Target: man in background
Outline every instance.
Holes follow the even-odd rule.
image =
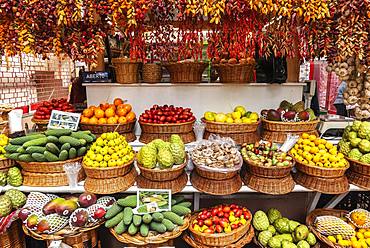
[[[338,88],[338,93],[336,98],[334,102],[334,105],[336,109],[336,114],[342,116],[348,117],[348,113],[346,107],[345,103],[344,105],[344,100],[343,98],[344,92],[347,86],[346,82],[344,81],[342,81]]]

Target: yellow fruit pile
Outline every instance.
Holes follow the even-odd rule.
[[[112,132],[108,133],[103,133],[95,142],[90,148],[84,157],[83,160],[84,165],[91,167],[110,167],[121,166],[125,164],[134,159],[135,154],[131,146],[127,142],[124,136],[121,135],[116,132]]]
[[[348,161],[344,157],[342,153],[338,152],[337,147],[332,144],[324,139],[321,139],[314,135],[310,135],[304,132],[301,137],[291,150],[290,152],[293,157],[300,163],[309,165],[314,166],[330,168],[346,167],[348,165]]]
[[[355,236],[352,237],[348,240],[342,239],[344,238],[340,235],[332,236],[328,236],[328,238],[331,242],[336,243],[343,247],[363,248],[365,248],[370,247],[370,229],[358,229],[356,232]]]
[[[0,134],[0,159],[4,159],[6,158],[5,156],[6,152],[4,148],[5,148],[5,147],[9,142],[9,138],[4,134]]]

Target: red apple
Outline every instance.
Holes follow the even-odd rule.
[[[213,225],[213,223],[211,219],[206,219],[205,221],[204,219],[204,224],[209,227]]]
[[[218,225],[217,224],[215,228],[216,232],[220,233],[224,231],[223,230],[222,226]]]

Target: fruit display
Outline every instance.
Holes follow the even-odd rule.
[[[363,121],[363,122],[355,120],[353,124],[346,127],[342,138],[338,145],[340,148],[339,150],[346,156],[351,159],[367,164],[370,164],[370,122]]]
[[[283,217],[279,210],[271,208],[266,212],[259,210],[254,214],[252,223],[254,227],[258,232],[256,232],[256,238],[259,243],[264,247],[277,248],[308,248],[314,246],[317,242],[316,238],[314,234],[310,232],[307,226],[296,221]]]
[[[117,167],[122,166],[128,163],[133,160],[135,156],[135,152],[133,151],[132,146],[128,144],[125,137],[116,132],[110,132],[108,133],[104,133],[93,143],[83,159],[84,165],[88,167],[100,168],[111,167]]]
[[[319,167],[328,168],[344,168],[349,165],[348,161],[345,159],[344,154],[338,151],[336,146],[329,142],[324,139],[320,139],[315,135],[310,135],[304,132],[301,137],[298,141],[290,151],[290,153],[293,157],[297,161],[302,164]]]
[[[50,119],[50,117],[52,110],[55,110],[67,112],[74,112],[75,110],[72,104],[69,103],[66,98],[61,98],[59,99],[53,99],[49,101],[45,101],[40,104],[37,108],[35,114],[34,112],[33,118],[37,120],[46,120]]]
[[[91,143],[95,140],[95,136],[88,131],[83,131],[73,132],[68,129],[50,129],[42,133],[36,133],[16,138],[10,140],[10,144],[5,147],[7,153],[6,156],[10,159],[22,162],[52,162],[65,161],[69,159],[72,159],[83,156],[86,152]]]
[[[141,214],[135,209],[137,205],[137,195],[130,195],[117,201],[107,212],[105,216],[107,220],[105,223],[105,227],[111,229],[109,230],[117,236],[124,236],[128,241],[132,235],[132,238],[142,239],[148,237],[150,240],[155,241],[157,235],[160,236],[172,232],[180,232],[180,233],[188,227],[188,216],[191,212],[191,202],[185,201],[183,197],[172,197],[172,204],[171,211],[158,212]]]
[[[157,105],[153,105],[149,110],[146,110],[140,115],[139,120],[141,123],[164,124],[177,124],[181,123],[192,122],[196,119],[190,108],[176,107],[172,105],[165,105],[161,106]]]
[[[0,186],[4,187],[7,183],[8,184],[14,187],[18,187],[22,185],[23,179],[21,172],[17,167],[13,167],[9,169],[8,172],[0,172]]]
[[[249,111],[246,111],[245,107],[241,106],[236,106],[233,111],[233,112],[225,114],[224,113],[220,113],[212,112],[208,111],[204,113],[204,118],[206,121],[222,123],[243,123],[248,124],[257,123],[259,118],[259,117],[258,113]]]
[[[9,138],[4,134],[0,134],[0,160],[5,159],[6,159],[5,155],[6,153],[5,149],[4,149],[7,144],[8,146],[9,140]]]
[[[103,125],[106,124],[123,124],[134,121],[136,119],[136,115],[132,110],[132,106],[119,98],[115,98],[112,104],[106,102],[102,103],[98,106],[91,106],[84,110],[83,111],[80,122],[83,124]]]
[[[153,169],[155,168],[160,169],[168,169],[174,166],[183,164],[185,162],[186,158],[185,146],[180,136],[178,135],[171,135],[170,142],[167,142],[160,139],[156,139],[145,145],[139,151],[137,156],[139,164],[146,168]]]
[[[27,199],[26,195],[20,191],[16,189],[8,189],[4,194],[0,195],[0,217],[5,217],[9,215],[12,211],[12,210],[16,210],[22,207],[26,203],[26,199]]]
[[[261,116],[265,119],[269,121],[294,122],[302,122],[313,121],[317,119],[312,109],[309,108],[305,109],[303,100],[294,104],[291,103],[285,100],[280,103],[279,108],[275,109],[268,109],[270,110],[265,109],[261,111]]]
[[[74,195],[69,195],[65,197],[61,197],[54,195],[47,195],[37,192],[31,192],[24,206],[18,215],[23,222],[26,228],[39,234],[55,234],[60,231],[61,235],[69,234],[73,233],[80,228],[89,228],[98,227],[104,220],[104,216],[106,213],[115,202],[114,198],[109,196],[105,196],[98,198],[96,195],[86,192],[76,196]]]
[[[250,223],[252,216],[249,210],[245,207],[240,206],[235,204],[226,204],[213,207],[208,209],[204,209],[196,215],[196,218],[192,220],[191,226],[194,231],[207,234],[228,233],[232,232],[234,230],[246,225]]]
[[[293,158],[286,153],[279,150],[277,145],[269,142],[257,142],[254,144],[244,144],[241,150],[242,155],[244,160],[255,165],[266,167],[288,167],[293,165]]]

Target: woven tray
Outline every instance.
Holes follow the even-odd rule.
[[[247,168],[250,174],[260,177],[269,178],[283,178],[289,176],[291,171],[293,167],[293,165],[289,166],[273,166],[269,167],[261,166],[256,165],[253,161],[249,160],[244,160]]]
[[[220,82],[223,83],[249,83],[253,81],[253,74],[255,66],[254,64],[231,64],[225,63],[227,64],[214,64],[213,66],[216,70],[220,78]]]
[[[321,120],[317,120],[305,122],[289,122],[275,121],[271,121],[264,119],[262,119],[262,126],[264,130],[274,131],[283,132],[310,132],[315,131],[317,126],[320,121]]]
[[[10,169],[9,168],[14,166],[15,165],[15,161],[14,160],[6,159],[0,159],[0,170],[6,169]]]
[[[135,160],[135,158],[133,159],[127,163],[121,166],[109,167],[101,168],[89,167],[82,164],[82,166],[88,178],[102,179],[106,179],[120,177],[125,175],[130,172],[130,171]]]
[[[140,170],[140,175],[143,177],[152,181],[168,181],[173,180],[177,178],[183,173],[185,168],[188,163],[188,155],[186,155],[186,158],[184,163],[180,165],[176,165],[175,167],[167,169],[151,169],[143,167],[140,163],[137,162],[137,165]]]
[[[170,138],[172,134],[164,134],[146,133],[141,133],[139,140],[141,142],[146,144],[154,140],[155,139],[161,139],[165,141],[170,141]],[[181,133],[177,134],[181,137],[182,140],[185,144],[193,142],[196,140],[195,133],[192,131],[188,133]]]
[[[344,176],[347,169],[350,167],[349,164],[346,167],[342,168],[332,168],[320,167],[303,164],[295,160],[295,167],[300,171],[308,175],[317,177],[326,178],[336,178]]]
[[[180,175],[180,176],[172,180],[168,181],[153,181],[146,178],[142,176],[138,176],[136,179],[137,184],[139,188],[150,189],[171,189],[172,194],[178,193],[182,191],[187,184],[188,180],[188,177],[185,171]]]
[[[301,135],[304,133],[313,134],[317,136],[318,134],[318,132],[316,130],[312,131],[299,132],[295,132],[275,131],[263,130],[261,135],[261,139],[275,143],[284,143],[286,140],[289,133],[293,135]]]
[[[240,133],[247,133],[256,132],[259,124],[261,122],[253,123],[255,124],[237,123],[221,123],[204,120],[206,119],[202,117],[201,121],[206,124],[206,126],[205,130],[209,132],[221,134],[226,134],[231,133],[235,134]]]
[[[61,173],[41,173],[29,172],[22,170],[23,180],[23,186],[47,187],[49,187],[68,186],[69,182],[67,176],[65,172]],[[85,179],[85,175],[83,170],[80,170],[78,177],[78,182],[79,182]]]
[[[251,144],[261,140],[261,139],[257,132],[247,133],[231,133],[227,134],[211,133],[207,131],[205,131],[204,134],[204,139],[208,139],[211,134],[219,135],[221,137],[229,137],[234,140],[236,144],[240,145],[245,144]]]
[[[319,193],[332,194],[340,194],[345,193],[349,191],[349,187],[348,179],[344,176],[336,178],[323,178],[311,176],[307,175],[298,171],[297,172],[293,174],[294,181],[298,184],[299,184],[311,190],[321,192]]]
[[[367,176],[370,176],[370,164],[363,163],[359,161],[354,160],[347,157],[346,156],[346,160],[349,161],[351,170],[354,172]]]
[[[230,245],[241,239],[242,237],[246,235],[246,234],[250,228],[251,224],[251,219],[249,219],[246,224],[238,228],[233,230],[229,233],[224,233],[208,234],[199,232],[194,230],[191,224],[189,227],[189,231],[194,241],[201,244],[205,246],[211,246],[224,247],[228,245]],[[192,223],[196,219],[198,214],[196,212],[191,218],[190,223]]]
[[[184,219],[184,225],[180,226],[178,226],[171,232],[166,232],[162,234],[157,234],[151,231],[150,231],[148,236],[147,237],[143,237],[139,234],[132,236],[127,233],[122,234],[120,235],[116,234],[113,228],[108,229],[111,233],[119,242],[132,245],[141,246],[153,245],[157,245],[165,243],[170,240],[174,239],[180,236],[184,230],[188,229],[188,228],[190,224],[190,216],[186,216]]]
[[[83,157],[78,157],[76,158],[63,161],[51,162],[27,162],[17,161],[17,163],[21,166],[23,170],[27,172],[42,173],[64,173],[63,165],[67,163],[80,162],[82,162]]]
[[[160,124],[144,123],[139,121],[140,126],[142,131],[142,133],[157,134],[185,134],[193,131],[193,125],[195,121],[183,123],[175,124]]]
[[[125,191],[129,188],[134,185],[137,176],[137,172],[135,168],[133,168],[129,173],[124,176],[120,177],[105,179],[86,178],[84,185],[85,190],[92,193],[99,194],[112,194],[121,192]]]
[[[202,81],[202,75],[208,64],[207,63],[199,62],[176,62],[174,63],[169,63],[162,65],[169,71],[170,75],[170,79],[171,83],[201,83]]]
[[[254,229],[251,225],[248,231],[248,232],[237,241],[232,244],[225,246],[222,247],[227,248],[238,248],[243,247],[248,244],[252,241],[255,234]],[[220,246],[206,246],[194,240],[188,232],[184,232],[183,237],[184,241],[189,245],[194,248],[217,248]]]
[[[6,231],[6,232],[0,235],[0,247],[3,248],[25,248],[25,239],[23,231],[22,233],[21,222],[19,221],[14,221],[11,225]]]
[[[222,180],[219,181],[217,180],[210,179],[204,178],[198,175],[196,171],[193,171],[190,178],[193,187],[202,192],[207,193],[213,195],[230,195],[239,191],[242,186],[242,181],[240,175],[237,175],[230,179]]]
[[[328,238],[317,231],[314,224],[317,217],[322,216],[333,216],[341,218],[341,217],[345,217],[348,213],[348,212],[344,210],[328,209],[316,209],[310,213],[306,218],[306,224],[309,228],[311,232],[313,232],[318,239],[322,242],[329,247],[336,248],[342,248],[342,247],[338,245],[331,242]]]
[[[80,123],[80,129],[83,130],[88,130],[92,132],[94,134],[100,134],[109,132],[113,132],[115,131],[121,134],[122,133],[133,133],[134,131],[135,126],[136,122],[136,119],[133,120],[124,124],[86,124]]]
[[[370,190],[370,176],[365,176],[367,175],[360,174],[352,170],[352,168],[351,168],[346,172],[346,176],[348,179],[349,183],[350,183],[366,190]]]

